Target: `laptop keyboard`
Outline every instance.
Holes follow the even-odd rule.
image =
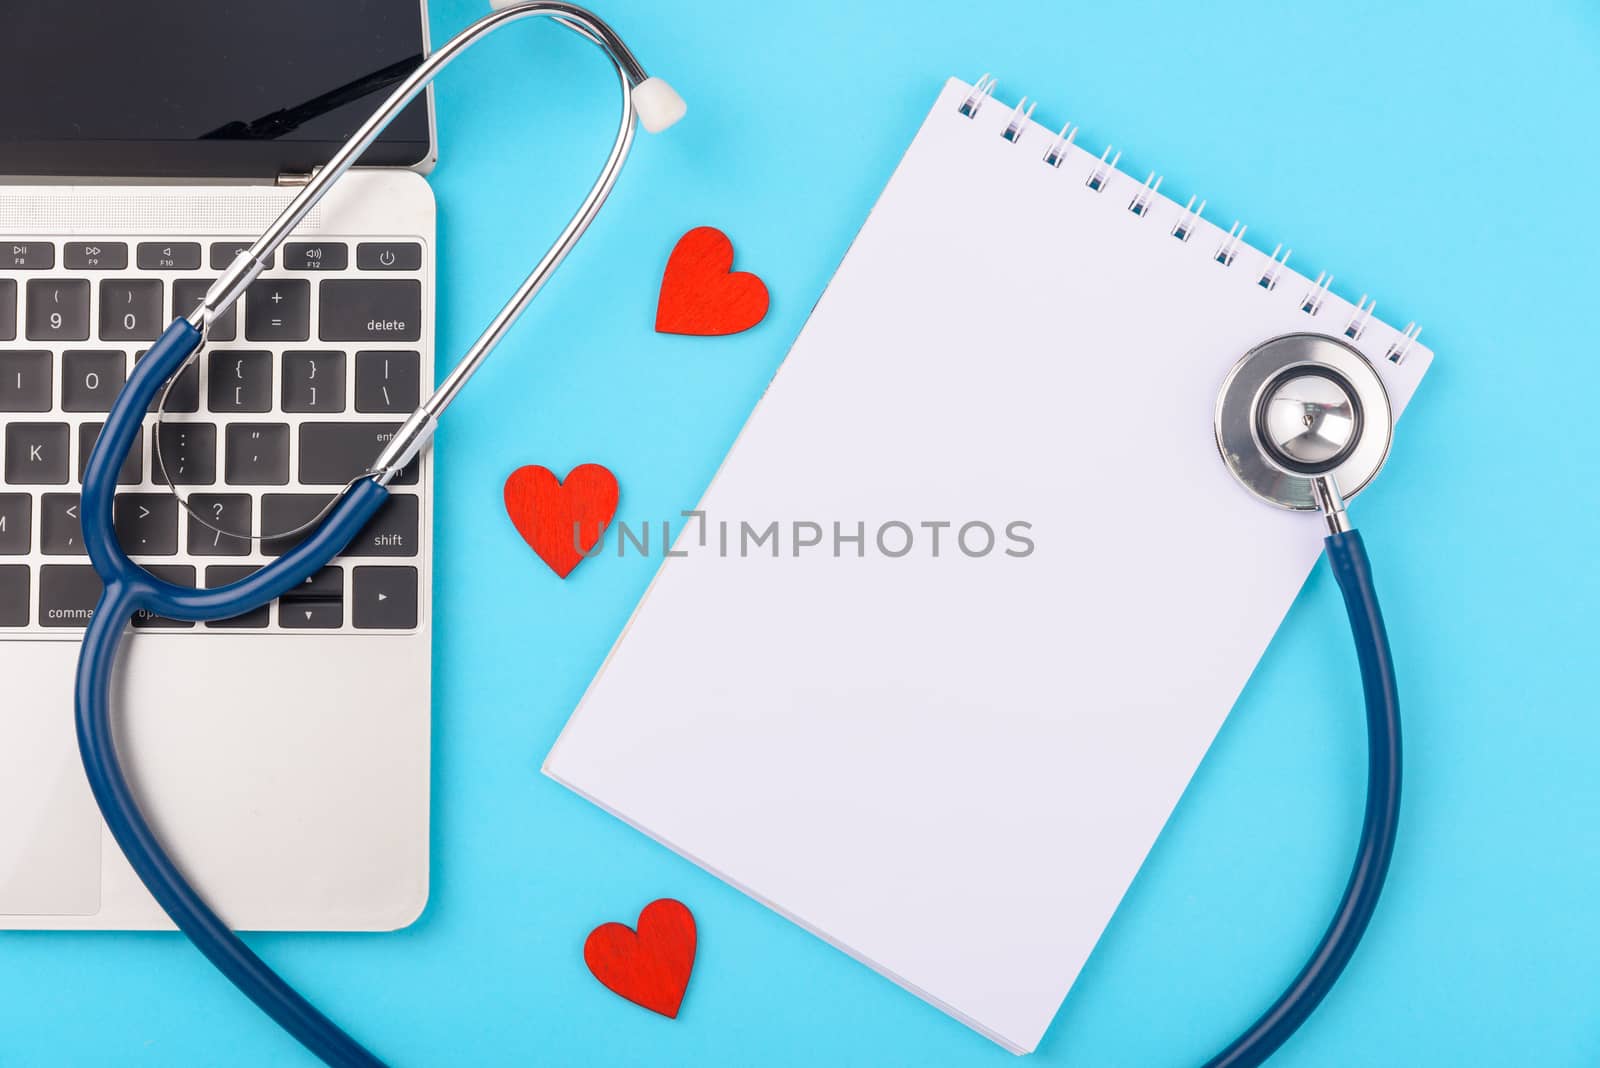
[[[329,239],[286,243],[267,271],[213,329],[207,347],[170,389],[163,426],[149,418],[121,470],[113,521],[125,551],[158,576],[180,585],[214,587],[237,581],[293,546],[293,539],[255,542],[214,532],[194,520],[165,488],[153,441],[158,433],[164,470],[215,526],[260,534],[294,529],[316,514],[348,481],[365,471],[422,394],[423,247],[414,240]],[[248,240],[56,240],[0,237],[0,633],[86,626],[102,587],[86,559],[77,517],[82,473],[105,416],[132,368],[175,317],[188,314]],[[164,630],[405,631],[418,626],[422,508],[416,463],[391,483],[392,498],[341,558],[276,603],[236,619],[200,625],[142,616],[133,625]]]

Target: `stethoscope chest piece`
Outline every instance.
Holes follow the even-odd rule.
[[[1349,499],[1372,481],[1388,455],[1392,434],[1392,417],[1387,392],[1373,365],[1357,350],[1341,340],[1318,334],[1290,334],[1272,339],[1248,351],[1227,374],[1217,401],[1214,429],[1218,448],[1232,475],[1256,497],[1282,508],[1307,511],[1320,508],[1314,480],[1324,477]]]

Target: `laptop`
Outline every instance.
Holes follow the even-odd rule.
[[[103,825],[78,762],[72,683],[80,639],[101,588],[83,552],[77,497],[86,459],[120,385],[167,324],[192,310],[208,286],[427,52],[426,4],[419,0],[96,0],[7,0],[0,20],[0,152],[0,929],[158,929],[170,927]],[[363,931],[400,929],[418,917],[429,894],[431,470],[426,455],[392,487],[393,499],[343,556],[293,594],[242,618],[202,625],[139,617],[113,689],[119,748],[153,827],[206,898],[235,929]],[[260,536],[294,529],[367,465],[433,381],[435,203],[424,177],[435,157],[431,99],[419,97],[291,238],[171,390],[159,431],[153,413],[122,470],[117,533],[135,559],[169,581],[212,587],[238,579],[284,552],[287,542],[220,535],[177,504],[165,474],[217,528]]]

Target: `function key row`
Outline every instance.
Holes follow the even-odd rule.
[[[319,283],[321,307],[318,335],[324,341],[356,342],[394,340],[408,342],[420,341],[421,287],[417,280],[328,279]],[[164,281],[157,279],[101,280],[97,338],[102,341],[155,341],[173,318],[189,314],[199,304],[213,280],[174,280],[170,318],[163,315]],[[30,341],[82,342],[90,339],[92,286],[88,279],[29,279],[26,284],[22,331]],[[274,278],[254,282],[244,294],[245,335],[247,340],[280,343],[306,342],[311,334],[311,284],[308,280]],[[17,339],[17,280],[0,278],[0,342]],[[235,306],[214,324],[209,336],[212,341],[234,341],[237,327]]]
[[[293,531],[319,514],[333,497],[327,494],[283,494],[266,494],[260,500],[261,526],[254,526],[255,501],[249,494],[196,494],[188,498],[191,508],[206,516],[204,525],[191,513],[184,518],[187,554],[199,557],[234,557],[251,555],[253,542],[246,535]],[[138,557],[178,556],[181,509],[175,496],[164,493],[118,493],[113,506],[113,528],[124,551]],[[345,557],[411,557],[419,554],[419,497],[396,492],[341,555]],[[37,498],[37,549],[44,556],[84,556],[78,493],[46,493]],[[29,556],[35,543],[35,499],[26,493],[0,493],[0,557]],[[301,541],[302,536],[261,540],[261,554],[270,557],[282,555]]]
[[[203,259],[201,242],[158,241],[137,243],[134,261],[140,270],[161,271],[199,270]],[[373,271],[419,271],[422,265],[422,246],[415,242],[363,242],[357,244],[357,269]],[[339,271],[348,269],[349,251],[346,242],[288,242],[284,247],[284,269],[294,271]],[[129,264],[129,247],[126,242],[65,242],[61,259],[67,270],[126,270]],[[13,239],[0,242],[0,270],[50,270],[56,268],[56,249],[53,241]],[[210,242],[207,257],[211,270],[225,270],[251,241]],[[269,269],[276,266],[274,253],[265,264]]]
[[[408,566],[362,566],[351,568],[350,625],[359,630],[407,630],[418,626],[418,569]],[[88,565],[44,565],[39,571],[41,626],[82,629],[92,619],[102,588],[98,574]],[[288,629],[342,629],[346,607],[344,568],[330,565],[278,600],[279,626]],[[0,565],[0,627],[27,627],[32,597],[30,569],[24,565]],[[205,568],[205,588],[217,588],[250,576],[257,568],[247,565],[216,565]],[[215,629],[261,629],[270,624],[270,606],[264,606],[242,616],[205,625]],[[196,587],[197,568],[190,565],[150,565],[150,571],[159,578],[179,586]],[[132,619],[135,628],[194,629],[195,623],[171,620],[141,612]]]

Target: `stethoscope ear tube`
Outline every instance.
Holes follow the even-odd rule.
[[[1346,967],[1372,918],[1387,875],[1397,835],[1402,775],[1402,756],[1398,690],[1391,653],[1368,558],[1359,531],[1347,530],[1325,538],[1326,554],[1342,593],[1353,635],[1363,683],[1369,747],[1367,798],[1359,848],[1349,881],[1333,919],[1310,959],[1289,987],[1249,1029],[1206,1064],[1206,1068],[1252,1068],[1265,1062],[1313,1013]]]

